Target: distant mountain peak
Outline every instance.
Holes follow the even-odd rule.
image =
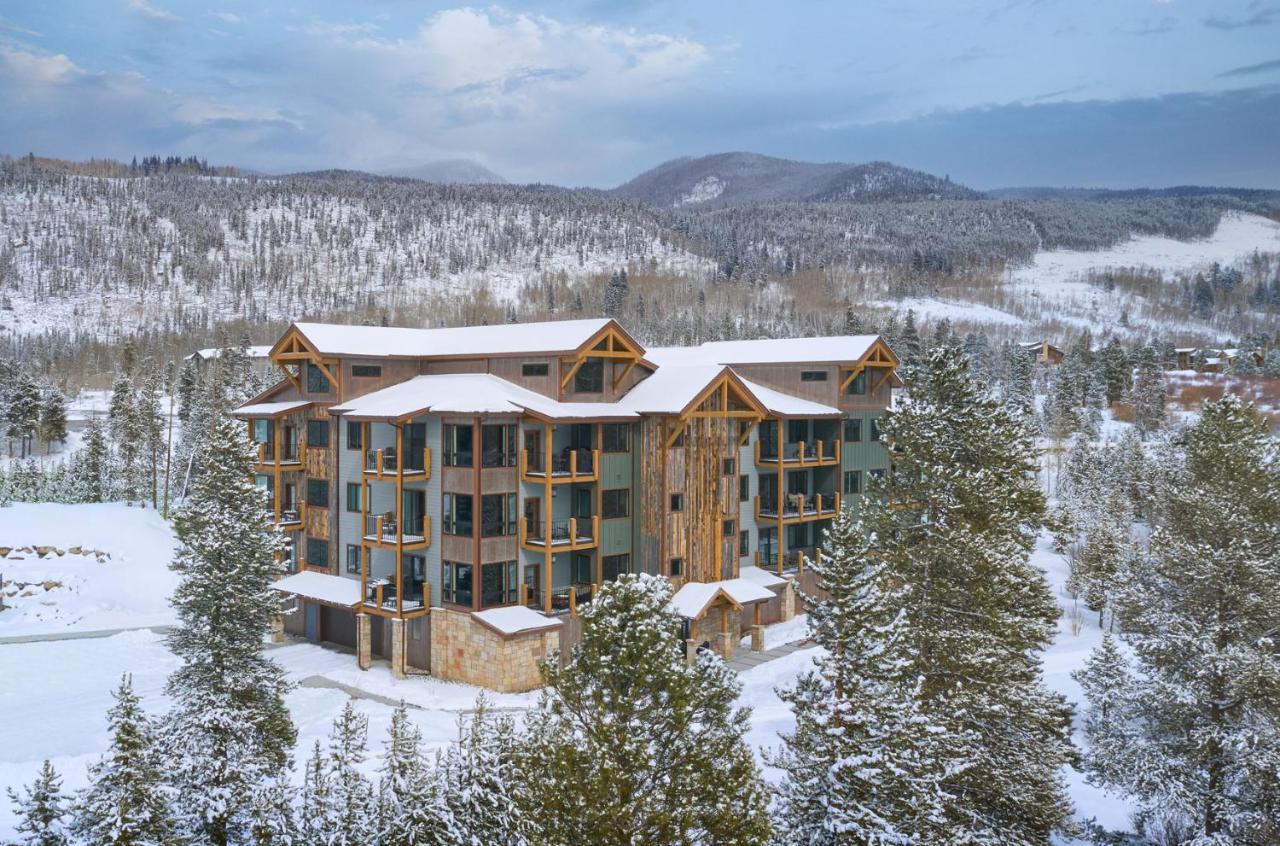
[[[803,162],[738,151],[695,157],[680,157],[663,163],[614,189],[613,193],[667,208],[708,208],[774,202],[861,202],[926,199],[977,199],[981,194],[945,178],[880,161],[858,164],[836,162],[822,163]]]

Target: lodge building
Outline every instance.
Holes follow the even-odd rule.
[[[238,410],[258,448],[254,481],[268,491],[274,520],[288,538],[290,572],[275,588],[297,599],[282,626],[296,635],[351,646],[364,668],[379,654],[398,675],[419,671],[511,692],[538,685],[537,661],[574,641],[578,609],[593,599],[601,584],[627,573],[661,574],[677,588],[673,606],[686,620],[689,649],[708,645],[729,656],[745,633],[759,649],[761,624],[790,615],[796,602],[794,582],[843,502],[863,492],[868,477],[889,467],[875,430],[898,382],[895,356],[878,335],[716,342],[695,347],[646,349],[613,319],[587,319],[548,323],[431,329],[293,323],[269,352],[284,378]]]

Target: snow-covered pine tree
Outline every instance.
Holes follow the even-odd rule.
[[[102,502],[110,497],[109,469],[110,461],[109,449],[101,420],[96,417],[91,417],[86,427],[82,445],[73,466],[76,477],[76,485],[79,502]]]
[[[903,587],[902,613],[915,641],[913,666],[903,670],[921,678],[921,713],[927,720],[965,742],[954,753],[966,764],[944,778],[943,814],[951,842],[1040,846],[1068,821],[1070,809],[1060,773],[1072,754],[1069,739],[1069,708],[1042,683],[1040,653],[1051,640],[1059,613],[1042,572],[1029,563],[1036,531],[1044,519],[1044,498],[1038,486],[1033,435],[1028,424],[972,383],[963,354],[953,348],[932,352],[909,386],[908,399],[886,417],[882,432],[894,458],[894,472],[886,477],[883,490],[886,506],[867,513],[870,551]]]
[[[213,421],[209,434],[207,467],[173,521],[180,548],[171,567],[182,577],[172,600],[180,622],[168,633],[168,646],[182,664],[169,677],[167,690],[174,703],[164,731],[171,775],[181,792],[180,803],[196,843],[219,846],[245,838],[253,795],[270,779],[284,772],[296,734],[282,698],[289,686],[280,667],[263,654],[263,644],[281,600],[270,584],[284,570],[276,556],[285,548],[280,534],[270,528],[264,493],[250,481],[252,453],[242,425],[224,416]]]
[[[382,846],[451,846],[462,841],[452,823],[452,816],[444,797],[443,766],[436,768],[428,766],[421,747],[421,733],[410,719],[403,701],[393,713],[384,749],[378,793],[376,832],[377,842]]]
[[[1135,352],[1134,357],[1136,364],[1131,394],[1135,425],[1140,433],[1145,436],[1164,427],[1166,418],[1165,408],[1167,389],[1165,377],[1154,349],[1150,347],[1143,347]]]
[[[167,846],[178,842],[170,807],[172,795],[165,781],[152,723],[141,707],[141,699],[133,692],[131,676],[125,675],[114,693],[114,703],[107,715],[111,740],[107,753],[89,768],[89,785],[75,803],[73,831],[82,842],[102,846]]]
[[[916,324],[914,310],[908,309],[905,316],[899,340],[899,346],[894,348],[899,351],[905,373],[908,373],[920,364],[923,350],[919,333]]]
[[[1132,677],[1128,662],[1112,635],[1105,632],[1101,644],[1092,653],[1081,668],[1072,674],[1081,686],[1086,700],[1091,704],[1084,720],[1084,735],[1088,749],[1105,749],[1126,746],[1132,743],[1130,732],[1132,717],[1130,706],[1132,699]],[[1120,774],[1107,767],[1120,761],[1119,756],[1113,758],[1090,756],[1088,760],[1090,782],[1104,784],[1114,782]]]
[[[134,428],[141,437],[141,465],[144,470],[145,488],[154,507],[158,507],[158,495],[159,470],[163,464],[164,440],[164,424],[160,402],[161,389],[160,374],[155,368],[144,377],[141,389],[136,393],[134,409],[135,419]]]
[[[69,799],[62,789],[62,780],[49,761],[45,759],[35,780],[21,795],[11,788],[7,789],[18,821],[15,829],[21,837],[20,846],[65,846],[68,842],[66,827]]]
[[[824,650],[814,669],[781,694],[796,713],[796,729],[783,736],[783,748],[767,760],[786,774],[777,791],[776,840],[782,844],[901,844],[931,842],[942,837],[945,820],[941,782],[947,770],[964,766],[952,758],[959,739],[934,730],[923,713],[913,620],[903,611],[908,592],[883,559],[868,555],[869,544],[860,515],[850,506],[838,516],[824,540],[824,554],[813,564],[821,597],[806,597],[811,637]],[[879,507],[872,498],[865,508]]]
[[[250,811],[250,842],[255,846],[305,846],[298,825],[295,804],[296,790],[283,777],[269,782],[255,793]]]
[[[136,408],[137,402],[136,390],[131,380],[122,372],[117,377],[113,385],[108,414],[108,424],[112,442],[115,448],[115,469],[113,474],[118,481],[121,497],[130,502],[142,499],[142,469],[141,464],[143,437]]]
[[[1104,784],[1131,794],[1146,817],[1161,808],[1193,827],[1196,846],[1275,844],[1280,831],[1280,661],[1274,641],[1280,626],[1280,451],[1257,410],[1230,396],[1204,406],[1200,420],[1178,439],[1183,457],[1173,482],[1164,493],[1164,519],[1151,536],[1148,555],[1135,558],[1119,580],[1113,603],[1122,640],[1133,650],[1132,681],[1119,695],[1089,673],[1084,680],[1095,719],[1103,706],[1122,709],[1125,730],[1107,735],[1108,743],[1091,745],[1087,760],[1090,771]]]
[[[751,752],[744,742],[749,712],[734,705],[740,684],[717,656],[705,653],[690,665],[685,662],[680,620],[670,607],[671,589],[665,579],[640,574],[609,583],[581,613],[582,638],[569,661],[552,661],[543,671],[547,685],[536,708],[529,715],[521,751],[521,801],[536,844],[617,846],[640,843],[760,844],[769,834],[765,790]]]
[[[19,457],[26,458],[31,452],[32,441],[38,432],[41,407],[39,386],[33,376],[24,370],[17,374],[14,384],[8,397],[6,412],[7,436],[19,441]]]
[[[61,391],[51,385],[44,393],[41,399],[41,403],[38,434],[40,438],[46,445],[46,455],[50,450],[53,442],[65,442],[67,434],[67,400]]]
[[[312,752],[305,766],[301,805],[298,816],[298,829],[302,844],[324,844],[332,827],[331,812],[333,807],[331,783],[329,777],[328,757],[318,738],[314,744]]]
[[[327,760],[328,808],[324,814],[328,824],[322,842],[327,846],[364,846],[374,839],[374,792],[372,784],[362,771],[367,749],[368,718],[356,712],[349,699],[333,724],[329,742]]]
[[[1006,343],[1003,348],[1003,378],[1002,382],[1003,394],[1006,405],[1024,418],[1031,419],[1035,413],[1034,365],[1030,355],[1017,344]]]
[[[1133,514],[1127,497],[1123,491],[1113,490],[1104,499],[1095,519],[1085,531],[1081,548],[1072,561],[1072,569],[1067,585],[1070,590],[1083,596],[1088,607],[1099,614],[1099,627],[1104,625],[1106,612],[1115,589],[1118,575],[1130,558],[1138,552],[1133,536]]]
[[[1103,347],[1096,357],[1099,380],[1103,385],[1106,402],[1108,406],[1120,401],[1128,394],[1132,380],[1132,369],[1125,351],[1118,338],[1113,337],[1107,345]]]
[[[529,842],[528,820],[523,817],[517,797],[521,785],[516,763],[516,739],[514,723],[509,717],[492,713],[486,697],[480,695],[471,715],[458,718],[459,738],[445,750],[439,761],[440,781],[447,810],[447,819],[459,841],[470,846],[521,846]]]

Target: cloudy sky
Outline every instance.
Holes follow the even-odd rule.
[[[1195,183],[1280,188],[1280,0],[626,0],[590,0],[474,6],[407,0],[197,0],[8,0],[0,5],[0,151],[72,157],[189,154],[269,172],[335,167],[388,171],[448,158],[470,157],[511,180],[610,187],[667,158],[740,149],[814,161],[884,159],[942,174],[980,188],[1014,185],[1142,186]]]

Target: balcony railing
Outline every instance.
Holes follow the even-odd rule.
[[[550,546],[556,549],[566,549],[571,550],[592,548],[596,545],[599,535],[599,516],[572,518],[566,520],[552,521],[549,528],[544,521],[529,519],[523,520],[522,545],[544,548],[548,545],[548,530]]]
[[[788,572],[802,572],[820,553],[820,549],[814,548],[801,548],[786,551],[780,556],[776,550],[767,551],[763,550],[757,550],[755,558],[756,565],[762,569],[775,571],[779,575]]]
[[[406,586],[402,600],[398,601],[396,582],[391,578],[385,577],[366,581],[364,605],[393,612],[398,609],[404,611],[412,611],[430,607],[430,584],[420,582],[416,587]]]
[[[278,445],[274,441],[262,442],[257,442],[257,465],[296,465],[301,464],[301,457],[306,447],[295,440],[290,440]]]
[[[576,583],[570,586],[554,587],[550,594],[550,613],[562,613],[576,614],[578,607],[593,600],[598,588],[594,584]],[[522,586],[522,604],[539,611],[547,611],[544,599],[545,595],[541,586],[535,586],[527,583]]]
[[[424,515],[405,515],[403,527],[397,525],[394,512],[380,515],[366,515],[365,524],[364,540],[375,545],[395,545],[399,542],[406,546],[422,545],[427,542],[429,533],[429,519]]]
[[[598,477],[596,472],[599,462],[599,451],[584,449],[565,449],[558,455],[552,455],[550,459],[550,475],[553,482],[595,481]],[[526,449],[521,452],[521,464],[522,476],[527,480],[532,479],[545,480],[547,476],[547,459],[541,450],[532,450]]]
[[[416,450],[408,452],[404,457],[403,463],[395,447],[366,449],[364,473],[377,478],[403,476],[405,477],[419,475],[429,479],[431,463],[431,447],[424,447],[420,453]]]
[[[842,441],[837,439],[828,441],[818,440],[810,443],[802,441],[782,444],[782,454],[780,459],[776,444],[757,441],[755,447],[755,462],[760,465],[773,465],[782,464],[799,467],[826,466],[838,464],[840,460]]]
[[[787,522],[802,522],[833,517],[841,508],[841,493],[833,494],[789,494],[784,498],[781,513],[776,500],[756,497],[756,519],[776,519],[780,517]]]

